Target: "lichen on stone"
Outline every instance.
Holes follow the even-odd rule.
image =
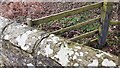
[[[116,66],[116,65],[112,60],[104,59],[102,62],[102,66]]]
[[[99,62],[98,63],[98,59],[95,59],[91,62],[93,63],[88,64],[88,66],[98,66]]]

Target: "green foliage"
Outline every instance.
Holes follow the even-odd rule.
[[[61,22],[63,26],[63,28],[71,26],[76,24],[79,23],[83,22],[91,18],[86,17],[89,16],[87,15],[92,16],[90,13],[90,11],[85,11],[87,12],[84,12],[80,14],[76,15],[63,18],[60,20],[60,24]],[[94,15],[94,14],[93,13],[93,15]]]
[[[63,25],[62,23],[63,27],[68,27],[73,25],[77,23],[78,23],[79,19],[80,18],[74,17],[72,18],[63,18]]]
[[[83,32],[88,32],[96,29],[100,26],[99,25],[98,23],[95,23],[81,27],[81,30],[85,31]]]

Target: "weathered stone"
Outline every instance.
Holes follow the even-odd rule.
[[[59,66],[59,64],[54,61],[50,58],[42,55],[41,53],[39,56],[39,57],[33,53],[35,52],[34,49],[36,49],[37,46],[42,40],[43,39],[48,36],[50,35],[42,31],[40,33],[40,31],[33,28],[31,28],[25,25],[22,25],[18,23],[12,23],[10,24],[2,24],[0,25],[5,25],[5,26],[1,28],[4,28],[2,35],[2,38],[0,42],[1,49],[0,50],[1,65],[5,65],[8,66],[8,65],[12,66],[10,65],[15,66],[19,66],[26,65],[24,66],[31,65],[35,66],[38,65],[43,65],[41,66],[45,65],[49,66],[53,65],[55,66]],[[36,62],[37,60],[40,60],[38,61],[42,63],[37,63]],[[37,57],[38,57],[38,59],[34,58]],[[7,25],[9,26],[6,26]]]
[[[21,25],[18,23],[14,23],[10,25],[4,30],[3,36],[4,34],[4,39],[7,40],[8,40],[15,45],[22,48],[22,49],[27,51],[31,53],[32,53],[32,51],[34,47],[34,45],[35,45],[37,40],[41,40],[47,33],[43,32],[44,31],[39,31],[35,29],[29,27],[25,25]]]
[[[41,54],[37,56],[36,57],[35,59],[34,55],[31,54],[26,51],[25,51],[20,48],[14,46],[16,45],[14,45],[8,41],[6,40],[4,40],[2,46],[3,44],[3,47],[0,52],[0,62],[1,60],[0,65],[2,66],[6,65],[4,66],[31,66],[31,65],[35,67],[36,66],[43,66],[43,65],[47,66],[45,65],[50,66],[60,66],[60,64],[56,62],[49,57],[44,56]],[[38,62],[39,60],[39,64]]]
[[[46,57],[50,57],[55,60],[59,63],[64,66],[100,66],[104,65],[103,66],[105,65],[103,64],[105,59],[107,59],[111,62],[113,62],[110,64],[117,65],[118,61],[118,57],[112,55],[108,53],[104,52],[100,50],[95,49],[84,45],[80,45],[76,43],[72,42],[71,42],[67,40],[62,39],[52,34],[47,38],[46,38],[43,40],[41,42],[38,49],[35,50],[38,50],[37,53],[38,51],[37,55],[42,54],[48,56]]]
[[[25,66],[29,63],[33,63],[33,58],[32,60],[33,56],[28,53],[27,53],[16,47],[14,47],[14,45],[8,41],[4,40],[2,46],[3,44],[3,47],[0,53],[0,56],[3,58],[1,58],[3,63],[5,64],[3,65],[10,66],[20,66],[25,65]]]
[[[3,34],[3,32],[8,25],[11,24],[10,20],[7,19],[0,16],[0,39],[2,34]]]
[[[100,50],[95,49],[87,46],[78,44],[56,36],[53,34],[49,34],[43,31],[38,30],[34,28],[26,26],[27,25],[22,25],[18,23],[12,23],[7,26],[1,27],[0,26],[0,30],[2,30],[0,45],[1,46],[0,53],[0,64],[3,65],[14,65],[19,66],[23,65],[28,66],[39,66],[43,65],[50,66],[61,66],[59,65],[66,66],[114,66],[118,65],[118,57],[102,51]],[[0,21],[0,25],[6,25],[1,23]],[[112,64],[110,65],[106,64],[108,63]],[[4,30],[2,29],[3,27],[4,29]]]

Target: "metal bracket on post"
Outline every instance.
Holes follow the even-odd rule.
[[[99,42],[98,48],[102,48],[106,43],[106,40],[108,32],[110,20],[111,16],[112,8],[112,2],[108,2],[107,0],[104,0],[102,10],[101,19],[101,23],[102,23],[100,36],[99,40],[98,44]]]

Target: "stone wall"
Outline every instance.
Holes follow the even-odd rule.
[[[53,35],[55,34],[50,34],[43,31],[39,30],[35,28],[29,27],[25,25],[20,24],[3,18],[2,16],[0,19],[0,65],[3,66],[23,66],[41,66],[45,65],[46,66],[79,66],[117,66],[118,64],[118,57],[102,51],[100,50],[95,49],[84,45],[80,45],[80,44],[69,41],[60,37]]]

